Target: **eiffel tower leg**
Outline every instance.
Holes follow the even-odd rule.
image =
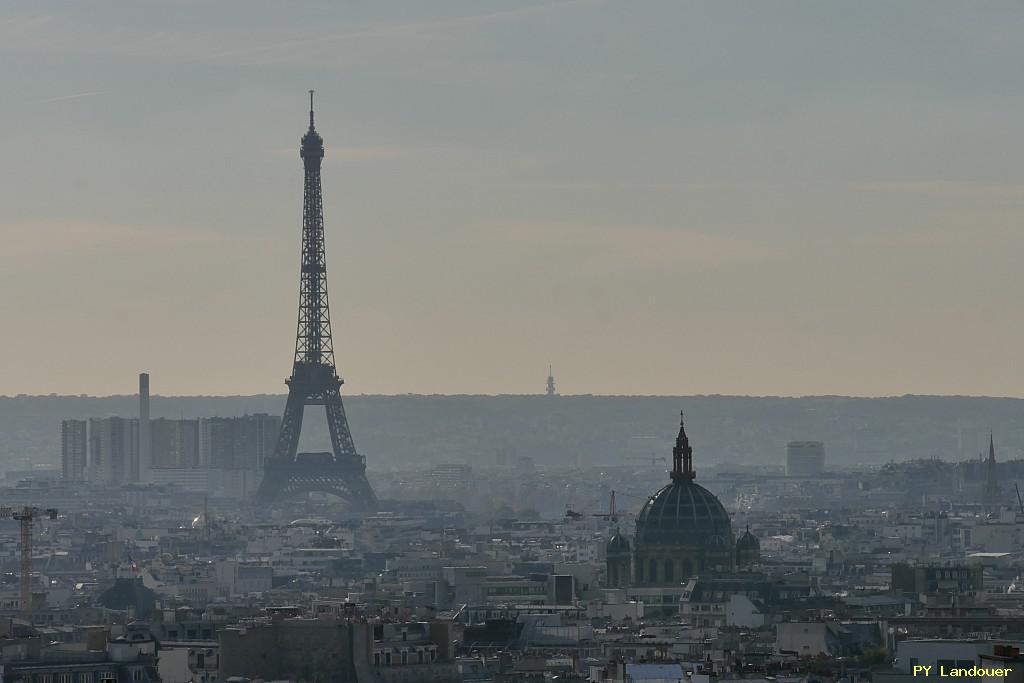
[[[358,456],[348,424],[342,401],[338,389],[333,387],[325,391],[324,402],[329,430],[334,454],[336,458],[346,456]]]
[[[377,499],[365,475],[365,458],[356,452],[338,386],[332,386],[324,392],[324,402],[335,460],[351,463],[351,473],[345,478],[344,485],[340,487],[344,492],[343,496],[351,500],[361,509],[369,511],[377,509]]]
[[[283,458],[289,460],[294,460],[296,456],[304,414],[305,398],[299,391],[293,388],[289,392],[274,455],[275,458]]]
[[[299,438],[304,414],[305,400],[294,388],[290,388],[273,457],[266,460],[264,464],[264,474],[256,495],[257,499],[267,503],[279,499],[284,492],[283,487],[285,483],[280,476],[279,463],[293,462],[296,456]]]
[[[377,511],[378,503],[376,496],[365,475],[365,462],[361,455],[352,460],[352,466],[346,468],[342,476],[328,477],[322,480],[326,487],[326,492],[334,494],[349,502],[353,508],[366,512]]]

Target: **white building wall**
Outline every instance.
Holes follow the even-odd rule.
[[[752,628],[759,628],[765,624],[765,617],[747,596],[740,594],[731,594],[726,609],[726,625],[730,626]]]

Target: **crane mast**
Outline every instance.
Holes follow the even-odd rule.
[[[41,509],[37,507],[25,506],[20,510],[15,510],[9,507],[0,507],[0,518],[13,519],[19,523],[20,531],[20,596],[22,616],[31,623],[32,611],[31,571],[33,523],[43,514],[50,519],[57,519],[58,511],[53,508]]]

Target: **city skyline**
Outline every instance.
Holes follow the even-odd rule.
[[[247,15],[230,2],[197,14],[167,2],[140,11],[105,5],[88,11],[58,3],[13,3],[0,12],[0,52],[13,67],[0,76],[7,94],[0,148],[12,160],[3,173],[0,269],[7,352],[0,361],[0,394],[131,394],[137,371],[153,373],[155,395],[285,393],[297,295],[301,215],[298,140],[305,126],[306,88],[318,91],[318,127],[325,139],[325,222],[338,366],[349,394],[544,393],[545,368],[553,362],[561,393],[573,394],[901,395],[906,393],[1024,396],[1014,349],[1024,342],[1024,321],[1015,315],[1017,263],[1024,247],[1019,121],[1021,98],[1009,87],[1023,51],[1014,32],[1024,8],[913,2],[898,7],[655,3],[643,15],[606,1],[570,2],[318,7],[302,15],[271,5]]]
[[[744,683],[907,683],[923,674],[1024,682],[1024,365],[1024,317],[1017,312],[1024,215],[1021,3],[692,0],[424,0],[10,1],[0,5],[0,241],[0,575],[0,679],[14,683],[518,683],[525,681]]]

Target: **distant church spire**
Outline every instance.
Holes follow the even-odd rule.
[[[683,411],[680,411],[680,427],[675,446],[673,450],[673,470],[671,476],[673,481],[693,480],[695,477],[692,460],[692,449],[690,445],[688,437],[685,431]]]
[[[549,363],[549,374],[547,378],[547,382],[546,391],[547,396],[556,396],[556,389],[555,380],[553,374],[552,366]]]
[[[992,432],[990,430],[990,436],[989,453],[986,462],[986,472],[985,495],[989,502],[994,502],[998,497],[1000,492],[996,469],[996,464],[994,446],[994,440]]]

